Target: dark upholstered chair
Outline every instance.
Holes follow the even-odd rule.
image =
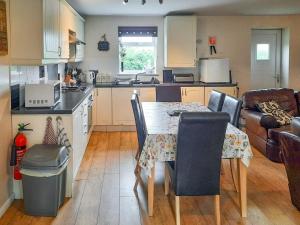
[[[157,86],[156,89],[156,101],[159,102],[181,102],[182,98],[181,97],[181,90],[180,86]]]
[[[227,96],[223,93],[213,90],[210,95],[208,106],[209,109],[214,112],[220,112],[222,108],[222,106],[224,102],[225,96]]]
[[[137,133],[138,141],[138,149],[136,155],[136,160],[137,162],[135,170],[136,178],[137,178],[134,186],[134,190],[136,190],[138,183],[142,181],[141,177],[140,176],[141,169],[138,164],[139,158],[143,148],[146,137],[146,128],[145,121],[141,105],[140,104],[138,95],[135,91],[131,99],[132,108],[134,115]]]
[[[230,96],[226,96],[221,111],[224,112],[228,113],[230,117],[230,123],[236,127],[238,128],[239,127],[239,123],[240,115],[242,107],[242,101]],[[234,175],[234,161],[237,161],[234,159],[230,159],[230,164],[231,174],[235,188],[238,190],[237,187],[237,179]]]
[[[281,153],[281,157],[285,166],[286,171],[289,183],[289,188],[290,192],[291,200],[294,206],[300,211],[300,118],[294,118],[291,125],[291,132],[281,132],[279,140],[280,140]]]
[[[175,193],[176,211],[176,224],[180,225],[180,213],[179,196],[198,196],[211,195],[215,196],[216,210],[216,216],[217,224],[220,224],[220,172],[222,151],[227,125],[230,120],[228,113],[216,112],[190,112],[190,113],[181,113],[177,138],[177,144],[176,161],[172,162],[166,163],[165,176],[165,193],[168,194],[170,180]]]
[[[230,116],[230,123],[236,127],[239,127],[239,123],[240,115],[242,107],[242,101],[230,96],[226,96],[222,107],[221,112],[225,112],[229,114]]]

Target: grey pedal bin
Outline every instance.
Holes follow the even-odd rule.
[[[69,157],[67,149],[63,146],[38,144],[28,149],[21,162],[22,184],[23,188],[24,208],[26,214],[36,216],[56,216],[59,208],[64,201],[66,189],[66,173]]]

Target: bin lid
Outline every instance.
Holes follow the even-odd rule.
[[[57,169],[63,166],[67,161],[69,157],[67,151],[66,146],[37,144],[28,149],[23,158],[21,162],[21,168],[25,169],[46,170]]]

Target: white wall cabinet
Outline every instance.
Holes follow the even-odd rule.
[[[13,64],[35,65],[51,63],[60,63],[67,62],[69,57],[69,51],[68,47],[69,43],[69,29],[73,28],[80,27],[80,34],[82,29],[82,23],[80,26],[76,26],[77,18],[80,18],[84,25],[84,20],[63,0],[28,0],[24,1],[18,0],[10,0],[9,8],[10,16],[10,27],[11,33],[10,37],[11,49],[10,63]],[[76,17],[71,17],[74,13]]]
[[[181,91],[182,102],[195,102],[203,104],[205,103],[205,94],[204,87],[183,87],[182,86]]]
[[[210,95],[212,90],[215,90],[226,94],[227,95],[234,97],[238,97],[237,94],[237,87],[233,86],[234,87],[205,87],[205,105],[207,106],[209,101]]]
[[[165,49],[164,52],[164,66],[172,68],[187,68],[196,66],[196,51],[197,21],[197,16],[166,16],[164,22],[164,45]]]
[[[44,31],[44,58],[47,59],[55,59],[60,58],[60,1],[58,0],[43,0],[43,11],[44,27],[43,25]]]

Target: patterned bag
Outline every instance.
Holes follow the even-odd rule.
[[[257,104],[257,108],[262,112],[267,114],[273,116],[281,126],[290,124],[293,118],[292,116],[282,109],[280,107],[278,103],[272,100],[272,101],[265,102],[259,103]]]

